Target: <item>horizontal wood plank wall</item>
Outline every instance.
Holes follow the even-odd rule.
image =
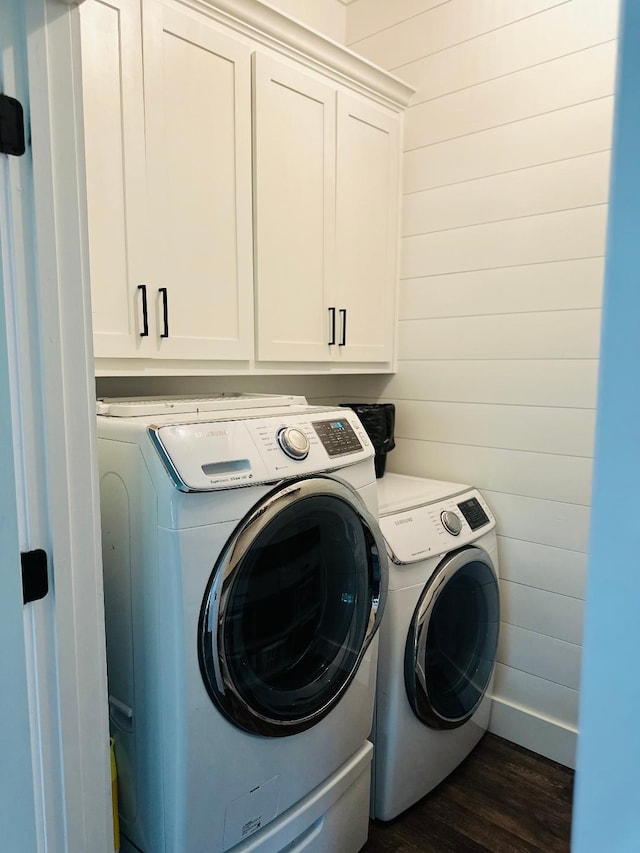
[[[503,623],[495,679],[494,732],[573,766],[578,712],[579,676],[595,414],[601,295],[603,277],[618,16],[616,0],[358,0],[347,7],[347,45],[417,87],[405,121],[398,366],[396,377],[343,377],[343,398],[397,402],[396,448],[387,460],[388,470],[473,484],[482,489],[498,521]]]
[[[341,44],[345,44],[346,10],[341,0],[263,0],[267,5],[275,8],[286,15],[299,21],[307,26],[319,31],[328,37]]]

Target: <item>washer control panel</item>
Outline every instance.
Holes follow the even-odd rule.
[[[489,518],[477,498],[473,497],[458,503],[458,506],[469,526],[472,531],[482,527],[489,522]]]
[[[302,431],[295,427],[282,427],[277,434],[277,440],[281,448],[286,455],[293,459],[300,460],[304,459],[308,456],[310,445],[308,440]]]
[[[462,529],[462,523],[460,517],[456,512],[449,510],[445,510],[441,512],[440,518],[443,526],[447,532],[454,536],[458,536]]]
[[[178,423],[148,427],[149,435],[176,487],[182,491],[205,491],[275,481],[284,477],[309,475],[328,471],[374,457],[373,447],[356,413],[319,407],[308,407],[307,411],[272,413],[233,420],[213,420],[194,423]]]
[[[346,418],[332,420],[314,421],[312,425],[322,444],[330,457],[340,456],[362,450],[362,445],[349,422]]]

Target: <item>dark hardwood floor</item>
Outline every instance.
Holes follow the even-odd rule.
[[[360,853],[479,853],[486,850],[495,853],[530,853],[537,850],[546,853],[567,853],[570,848],[570,837],[573,771],[565,767],[488,733],[465,762],[435,790],[393,821],[386,823],[371,821],[368,841]]]

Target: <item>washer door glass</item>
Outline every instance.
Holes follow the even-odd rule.
[[[383,582],[386,578],[386,556],[376,523],[350,488],[328,478],[311,478],[274,490],[240,525],[214,568],[200,614],[199,653],[201,670],[209,695],[234,724],[249,731],[272,736],[292,734],[310,727],[329,712],[344,694],[377,627],[382,613]]]
[[[484,696],[494,668],[499,629],[499,594],[497,577],[491,560],[487,553],[477,548],[467,548],[450,556],[442,562],[427,584],[416,609],[408,637],[405,656],[405,680],[408,698],[417,716],[425,723],[435,728],[455,728],[470,718]]]

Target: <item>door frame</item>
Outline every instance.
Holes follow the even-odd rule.
[[[13,849],[113,851],[103,600],[95,424],[95,399],[86,241],[86,214],[79,51],[78,9],[59,0],[7,0],[0,15],[3,28],[2,61],[4,91],[23,103],[28,152],[21,157],[0,157],[6,178],[0,203],[7,226],[3,247],[3,297],[6,322],[0,335],[0,397],[10,407],[0,427],[12,437],[2,455],[3,471],[11,462],[15,475],[13,521],[0,531],[9,559],[0,579],[2,594],[9,588],[15,672],[10,688],[27,681],[15,699],[17,712],[29,726],[29,737],[16,748],[30,748],[31,762],[20,761],[20,773],[29,772],[34,800],[27,831],[36,841]],[[49,569],[49,592],[43,600],[22,606],[16,548],[46,550]],[[10,786],[17,769],[3,757],[3,784]],[[15,793],[2,804],[13,810],[3,827],[17,822]],[[22,621],[23,643],[16,644],[16,626]]]

